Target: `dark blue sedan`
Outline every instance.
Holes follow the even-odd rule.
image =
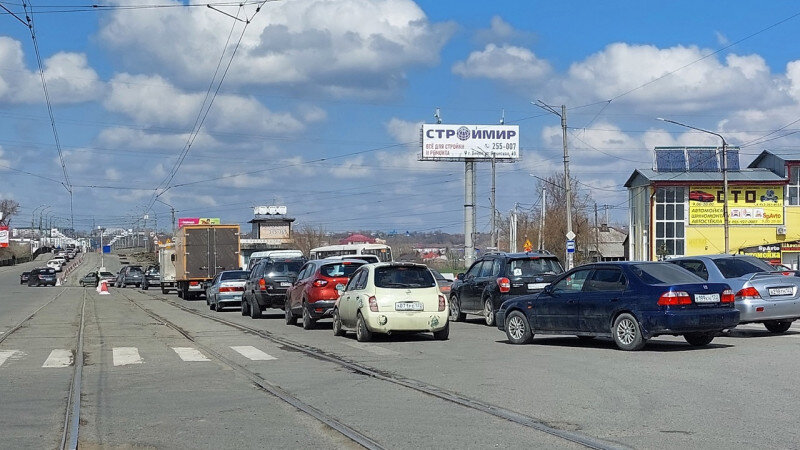
[[[739,321],[739,313],[734,307],[734,294],[727,284],[706,282],[695,275],[670,263],[658,262],[610,262],[580,266],[568,272],[546,287],[542,293],[513,298],[503,303],[497,314],[498,329],[505,330],[510,343],[523,344],[531,342],[534,334],[567,334],[585,338],[600,336],[611,337],[621,350],[639,350],[649,338],[661,335],[683,335],[687,342],[695,347],[709,344],[718,332],[735,326]]]

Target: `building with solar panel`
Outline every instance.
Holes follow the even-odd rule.
[[[655,147],[653,169],[636,169],[625,184],[629,193],[629,230],[628,251],[632,260],[656,260],[672,257],[724,253],[722,147]],[[800,160],[786,160],[765,150],[746,169],[739,166],[739,147],[727,147],[729,247],[731,253],[748,253],[774,263],[782,262],[796,269],[800,263]]]

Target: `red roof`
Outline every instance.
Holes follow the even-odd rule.
[[[374,239],[368,237],[361,234],[354,234],[346,238],[339,240],[340,244],[361,243],[375,243]]]

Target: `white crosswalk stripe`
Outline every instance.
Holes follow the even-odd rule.
[[[0,350],[0,366],[1,366],[10,358],[19,352],[18,350]]]
[[[142,364],[143,362],[136,347],[116,347],[112,349],[113,357],[113,365],[116,366],[136,364]]]
[[[254,347],[250,346],[231,346],[231,349],[239,353],[243,356],[251,360],[258,361],[272,360],[276,359],[276,358]]]
[[[74,360],[74,356],[70,350],[60,349],[53,349],[49,356],[42,366],[44,368],[55,368],[68,367],[72,365]]]
[[[173,349],[183,361],[192,362],[209,361],[209,359],[197,349],[189,347],[173,347]]]

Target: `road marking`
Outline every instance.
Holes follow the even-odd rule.
[[[140,356],[136,347],[117,347],[113,349],[113,365],[115,366],[135,364],[139,364],[144,363]]]
[[[276,359],[276,358],[254,347],[250,346],[231,346],[232,349],[248,359],[258,361],[272,360]]]
[[[349,346],[355,348],[369,352],[382,356],[396,356],[400,355],[400,353],[389,349],[372,344],[366,344],[358,342],[344,342],[344,344]]]
[[[74,360],[73,354],[70,350],[62,349],[54,349],[41,367],[46,368],[53,368],[68,367],[72,365]]]
[[[172,348],[183,361],[193,362],[208,361],[210,360],[198,350],[194,348],[186,347],[174,347]]]
[[[7,360],[18,352],[18,350],[3,350],[5,351],[0,351],[0,366],[2,366],[6,361]]]

